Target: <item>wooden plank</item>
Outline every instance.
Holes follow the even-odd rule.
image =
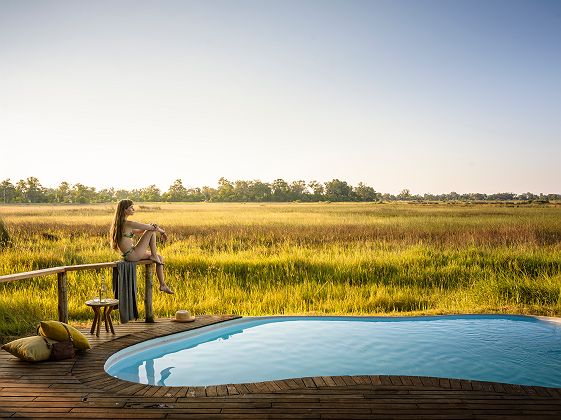
[[[390,376],[389,378],[392,385],[400,386],[403,385],[403,384],[400,377],[398,376]]]
[[[302,378],[302,382],[303,381],[305,386],[309,388],[316,388],[316,386],[312,378],[310,377],[306,377]]]
[[[449,379],[443,378],[439,378],[439,386],[443,388],[451,388],[451,385]]]
[[[171,387],[161,386],[159,390],[152,396],[161,400],[163,398],[168,398],[173,397],[173,394],[171,392],[172,388]],[[173,393],[175,392],[174,390]]]
[[[195,388],[193,387],[187,387],[187,391],[185,393],[185,397],[194,398],[196,396],[195,392]]]
[[[422,379],[417,376],[410,376],[409,379],[411,379],[411,383],[415,386],[423,386],[423,382],[420,380]],[[448,384],[450,384],[450,381],[448,381]]]
[[[365,385],[371,385],[371,382],[369,377],[367,376],[353,376],[353,380],[358,384]]]
[[[27,272],[25,272],[8,275],[0,276],[0,283],[9,282],[19,280],[29,279],[48,275],[57,274],[65,271],[66,267],[55,267],[51,268],[43,269]]]
[[[66,272],[67,271],[93,270],[97,269],[110,268],[117,266],[118,261],[114,261],[112,262],[104,262],[100,263],[84,264],[64,267]],[[141,260],[136,262],[136,265],[145,265],[152,264],[155,262],[151,260]]]
[[[227,385],[226,385],[228,393],[228,395],[239,395],[239,392],[233,384],[229,384]]]
[[[195,397],[202,397],[206,396],[206,392],[205,387],[197,386],[198,387],[193,387],[192,391],[194,392]]]
[[[188,387],[174,387],[175,391],[173,394],[173,397],[177,399],[177,398],[186,396],[188,391]]]
[[[316,387],[321,387],[326,386],[326,384],[324,380],[320,377],[313,377],[312,379],[316,385]]]
[[[353,386],[357,385],[357,384],[351,376],[343,376],[341,377],[340,377],[343,381],[345,385],[349,386]]]
[[[321,376],[321,378],[327,386],[335,386],[337,385],[331,376]]]
[[[256,387],[259,393],[267,393],[272,392],[271,388],[269,388],[265,382],[258,382],[254,384]]]
[[[227,396],[228,394],[228,389],[226,385],[218,385],[216,388],[218,397],[219,396]]]
[[[67,266],[62,266],[24,272],[0,276],[0,283],[9,282],[20,280],[28,279],[61,273],[72,271],[92,270],[105,268],[116,267],[117,263],[116,261],[114,262],[109,262],[86,264]],[[135,263],[138,265],[149,265],[155,263],[151,260],[141,260]]]
[[[411,386],[414,384],[409,376],[401,376],[401,380],[404,385]]]
[[[261,392],[257,385],[254,383],[246,383],[245,386],[249,391],[251,393],[259,393]]]
[[[270,392],[277,392],[281,390],[279,386],[273,381],[267,381],[263,383],[266,385]]]
[[[68,266],[65,267],[65,271],[74,271],[89,270],[93,270],[107,268],[116,267],[117,263],[116,261],[112,262],[106,262],[100,263],[84,264],[80,265]]]
[[[464,389],[469,389],[467,390],[474,389],[471,386],[471,382],[467,381],[461,381],[460,384],[463,390]]]

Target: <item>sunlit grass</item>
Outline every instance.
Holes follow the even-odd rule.
[[[236,313],[242,315],[292,314],[387,314],[394,315],[492,312],[561,315],[561,206],[434,205],[348,203],[242,204],[189,204],[151,203],[141,206],[135,219],[148,222],[156,221],[167,229],[171,240],[160,248],[166,259],[166,276],[177,294],[170,296],[154,291],[154,309],[156,316],[172,316],[177,309],[185,308],[197,313]],[[109,205],[61,206],[44,205],[18,206],[0,206],[0,214],[9,232],[12,245],[0,251],[0,275],[48,267],[117,260],[119,256],[108,247],[107,234],[113,211]],[[29,333],[40,319],[56,318],[56,275],[51,277],[0,284],[0,337]],[[92,315],[83,302],[95,296],[102,274],[110,284],[109,271],[69,273],[69,313],[73,323],[90,323]],[[139,268],[139,299],[141,311],[144,291],[141,270]]]

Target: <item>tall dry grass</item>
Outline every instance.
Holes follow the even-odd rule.
[[[170,284],[178,292],[172,296],[155,293],[154,309],[157,316],[171,316],[178,308],[188,308],[197,313],[236,313],[244,315],[285,314],[396,314],[490,312],[527,313],[550,315],[561,315],[561,206],[437,205],[343,203],[331,204],[177,204],[142,205],[135,219],[148,222],[156,221],[168,229],[170,240],[161,249],[166,259],[166,272]],[[48,267],[115,260],[119,257],[108,247],[107,234],[114,208],[106,205],[72,206],[35,205],[31,206],[1,206],[0,213],[11,235],[12,246],[1,251],[0,275]],[[56,280],[45,278],[0,285],[0,336],[18,335],[30,331],[37,320],[56,317]],[[101,276],[110,274],[101,272],[73,272],[69,276],[70,316],[74,322],[87,322],[92,316],[83,302],[95,295]]]

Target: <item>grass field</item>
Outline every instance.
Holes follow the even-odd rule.
[[[172,296],[154,292],[154,311],[156,316],[172,316],[177,309],[185,308],[197,313],[235,313],[243,315],[286,314],[374,314],[517,313],[561,316],[561,205],[447,204],[298,203],[286,204],[228,204],[208,203],[188,204],[138,204],[134,220],[158,223],[168,230],[170,241],[159,245],[165,258],[168,282],[177,292]],[[12,245],[0,251],[0,275],[56,266],[117,260],[119,256],[108,247],[107,234],[113,212],[111,205],[0,205],[0,214],[9,232]],[[0,339],[30,333],[40,319],[56,319],[56,275],[44,278],[0,284]],[[109,271],[69,273],[69,310],[72,323],[90,323],[93,314],[83,303],[96,295],[103,273],[110,284]],[[139,281],[139,300],[144,295],[143,282]]]

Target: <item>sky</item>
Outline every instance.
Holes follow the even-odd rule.
[[[540,0],[383,0],[202,0],[40,1],[0,0],[0,180],[37,177],[44,186],[55,187],[64,181],[102,188],[139,188],[154,184],[165,191],[178,178],[187,186],[216,186],[219,178],[271,181],[276,179],[326,182],[337,177],[355,186],[361,181],[381,192],[396,193],[407,187],[412,193],[476,192],[561,193],[561,2]]]

